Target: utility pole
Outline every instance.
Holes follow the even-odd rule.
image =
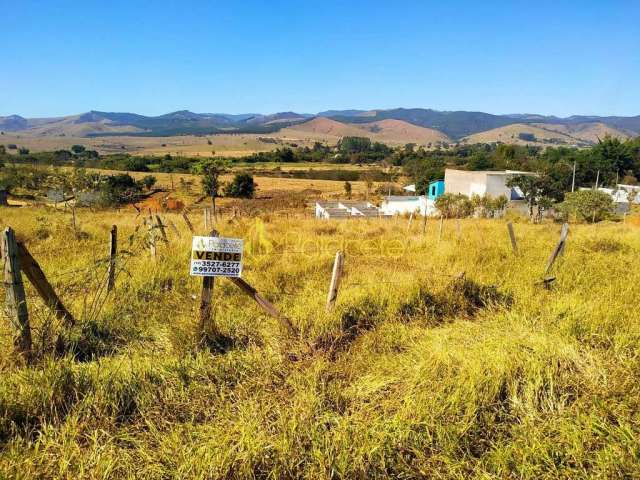
[[[573,193],[575,190],[575,186],[576,168],[576,161],[574,161],[573,170],[572,185],[571,192]]]

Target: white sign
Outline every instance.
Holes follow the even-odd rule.
[[[240,277],[242,269],[243,239],[212,237],[194,236],[192,242],[192,251],[190,272],[192,276],[213,276]]]

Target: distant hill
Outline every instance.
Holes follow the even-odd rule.
[[[185,109],[157,116],[146,116],[133,113],[90,111],[82,114],[53,118],[27,118],[17,115],[0,117],[0,131],[39,136],[57,135],[78,136],[99,136],[122,135],[147,136],[204,135],[226,133],[244,133],[271,134],[277,132],[283,137],[292,132],[306,131],[309,135],[338,137],[359,134],[389,143],[412,143],[425,144],[437,142],[476,141],[509,141],[515,136],[519,142],[519,133],[527,133],[526,128],[535,129],[536,144],[592,144],[607,134],[622,138],[640,135],[640,116],[624,117],[573,116],[564,118],[534,114],[519,114],[497,115],[480,112],[458,111],[442,111],[418,108],[398,108],[383,110],[328,110],[315,115],[292,112],[280,112],[272,114],[247,114],[195,113]]]
[[[603,139],[606,135],[623,140],[633,137],[633,133],[612,127],[600,122],[592,122],[594,123],[560,124],[531,124],[544,129],[554,131],[568,135],[579,140],[591,143],[596,143],[599,139]]]
[[[437,130],[418,126],[401,120],[389,119],[374,122],[359,124],[354,124],[373,135],[376,140],[387,143],[396,143],[401,144],[414,143],[419,145],[423,145],[439,143],[450,143],[451,139],[447,135]]]
[[[302,137],[316,140],[333,142],[345,136],[354,136],[367,137],[374,141],[390,144],[404,145],[408,143],[415,143],[419,145],[425,145],[451,141],[447,136],[438,131],[421,127],[399,120],[388,119],[375,122],[356,124],[350,124],[323,117],[316,117],[311,120],[291,126],[280,131],[279,135],[288,138]]]
[[[500,143],[527,145],[575,145],[582,146],[588,143],[568,134],[533,124],[527,124],[517,123],[477,133],[462,138],[461,142],[466,144],[487,143]]]
[[[311,120],[291,126],[280,133],[286,134],[288,133],[297,134],[305,134],[317,136],[318,139],[328,136],[338,138],[346,136],[364,136],[366,132],[360,128],[331,119],[322,117],[317,117]]]

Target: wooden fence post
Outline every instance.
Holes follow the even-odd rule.
[[[327,299],[326,310],[328,311],[332,310],[334,306],[337,299],[338,293],[343,270],[343,265],[344,257],[342,251],[337,251],[335,258],[333,268],[331,281]]]
[[[423,216],[423,227],[422,231],[423,235],[426,235],[427,227],[427,217],[426,210]]]
[[[117,226],[113,224],[110,233],[110,253],[108,273],[107,292],[112,291],[115,285],[116,262],[117,250]]]
[[[160,231],[162,238],[165,243],[168,243],[168,238],[167,236],[165,227],[159,215],[157,214],[155,215],[156,225]]]
[[[514,255],[518,255],[518,252],[517,243],[512,223],[508,221],[507,226],[509,235]]]
[[[563,252],[565,244],[568,234],[569,227],[568,223],[564,223],[562,226],[560,238],[557,244],[549,258],[545,270],[544,274],[545,278],[550,271],[554,263],[559,255]]]
[[[208,209],[206,208],[203,209],[204,228],[206,230],[207,230],[209,226],[208,217]]]
[[[63,304],[55,292],[38,263],[23,244],[18,243],[17,246],[20,263],[23,272],[48,307],[52,309],[58,319],[64,322],[66,326],[73,326],[76,320]]]
[[[182,211],[182,216],[189,229],[192,234],[195,234],[195,231],[193,226],[185,210]]]
[[[156,236],[154,222],[150,216],[147,222],[148,230],[149,247],[150,249],[150,255],[155,259],[157,255]]]
[[[441,214],[440,219],[439,228],[438,241],[441,241],[442,237],[443,227],[443,217]]]
[[[211,276],[203,276],[200,300],[199,315],[199,328],[201,337],[204,338],[210,334],[216,336],[218,332],[215,323],[212,319],[212,312],[213,292],[215,277]],[[217,237],[219,233],[215,230],[212,230],[208,236]]]
[[[31,357],[32,339],[25,293],[21,273],[21,268],[17,246],[13,229],[6,227],[2,236],[2,253],[4,278],[6,293],[6,308],[7,314],[17,327],[19,331],[17,336],[14,339],[14,345],[19,353],[25,356],[28,361]]]
[[[182,238],[181,237],[180,233],[174,222],[169,218],[170,219],[167,219],[168,224],[171,228],[172,230],[178,238]]]
[[[407,232],[411,231],[410,230],[414,215],[414,213],[413,211],[410,215],[408,222],[407,228]]]
[[[289,319],[283,315],[267,300],[258,293],[256,289],[243,279],[239,277],[228,277],[229,280],[240,288],[245,293],[249,296],[267,313],[280,321],[281,323],[287,330],[292,335],[296,334],[296,330]]]

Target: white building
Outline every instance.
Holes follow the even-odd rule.
[[[632,185],[618,184],[616,190],[626,192],[627,196],[627,200],[631,202],[636,204],[640,204],[640,186]]]
[[[393,215],[415,214],[426,215],[432,215],[436,214],[435,201],[424,196],[386,196],[380,208],[381,212],[386,216]]]
[[[347,200],[345,201],[316,201],[315,206],[315,214],[316,218],[329,219],[360,218],[366,217],[369,218],[378,218],[381,214],[380,210],[374,205],[369,202],[355,201]]]
[[[474,195],[482,196],[487,195],[493,197],[505,196],[509,200],[523,200],[522,191],[517,187],[507,187],[508,180],[519,175],[535,175],[534,173],[508,170],[502,171],[469,171],[450,169],[445,169],[445,193],[462,194],[470,197]]]

